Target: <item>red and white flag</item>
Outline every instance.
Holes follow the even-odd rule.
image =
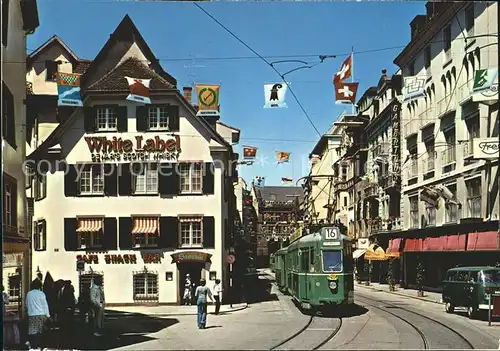
[[[150,90],[149,90],[151,79],[140,79],[128,77],[125,77],[129,83],[130,93],[126,99],[132,101],[148,104],[151,104],[150,94]]]
[[[337,73],[335,73],[333,80],[334,84],[339,83],[337,82],[342,82],[346,79],[352,76],[352,54],[350,54],[346,59]]]
[[[334,85],[335,90],[336,104],[355,104],[357,90],[359,83],[355,82],[351,83],[343,82],[336,82]]]

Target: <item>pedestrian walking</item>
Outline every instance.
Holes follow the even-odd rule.
[[[10,298],[8,294],[6,293],[3,285],[2,284],[2,289],[3,307],[3,315],[5,315],[6,311],[6,307],[9,303],[10,302]]]
[[[214,293],[213,293],[215,301],[215,315],[218,315],[220,311],[220,302],[221,294],[222,290],[221,283],[220,279],[216,279],[215,282],[214,288],[213,289]]]
[[[206,325],[207,313],[207,295],[213,302],[212,294],[210,290],[206,285],[205,279],[200,279],[200,286],[196,287],[195,296],[197,303],[197,313],[198,329],[205,329]]]
[[[31,348],[42,348],[42,335],[45,331],[46,325],[50,318],[49,308],[45,293],[41,291],[42,287],[42,283],[37,279],[36,279],[30,283],[30,290],[27,294],[26,299],[26,303],[28,315],[28,340],[27,345]]]
[[[101,336],[103,327],[105,306],[105,300],[104,291],[102,285],[102,277],[98,276],[94,278],[93,283],[90,289],[90,297],[91,303],[93,307],[94,313],[94,336]]]

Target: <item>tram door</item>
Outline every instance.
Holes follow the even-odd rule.
[[[301,297],[302,295],[304,299],[308,299],[309,291],[309,285],[310,283],[308,277],[309,268],[310,268],[309,248],[302,248],[301,251],[301,271],[303,274],[303,278],[299,285],[300,293],[299,293]]]

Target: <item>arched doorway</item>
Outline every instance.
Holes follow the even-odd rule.
[[[172,263],[177,263],[178,279],[178,295],[177,300],[178,304],[182,304],[182,298],[184,294],[185,284],[187,274],[189,274],[194,287],[198,286],[202,278],[206,280],[208,278],[206,273],[208,269],[207,265],[212,264],[210,259],[212,255],[204,252],[192,251],[185,251],[183,252],[179,252],[171,255],[172,259]]]

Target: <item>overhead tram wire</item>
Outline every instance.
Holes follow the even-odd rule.
[[[230,30],[219,21],[207,11],[197,3],[195,1],[193,4],[209,17],[220,26],[224,29],[237,40],[252,52],[269,66],[280,76],[285,84],[286,82],[284,77],[273,65],[257,52]],[[314,124],[309,115],[299,100],[297,96],[290,86],[288,86],[288,89],[294,98],[304,114],[320,138],[322,135]]]

